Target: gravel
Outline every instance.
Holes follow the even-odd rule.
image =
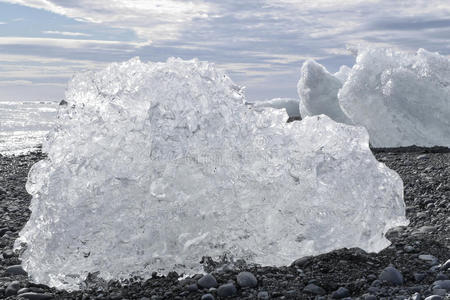
[[[209,275],[198,275],[180,278],[174,271],[167,276],[159,276],[156,272],[148,279],[133,277],[127,280],[105,282],[90,275],[83,290],[71,292],[52,288],[31,282],[24,273],[17,254],[13,249],[14,242],[30,214],[29,208],[30,198],[24,188],[28,171],[32,164],[44,157],[38,152],[15,156],[0,156],[0,298],[17,299],[31,299],[136,299],[144,300],[171,299],[226,299],[272,299],[328,299],[332,298],[363,299],[450,299],[450,152],[448,148],[428,148],[410,147],[391,149],[373,149],[377,159],[398,172],[404,181],[407,216],[411,224],[391,230],[386,236],[393,244],[378,253],[367,253],[357,248],[336,250],[325,254],[298,259],[289,266],[277,267],[251,265],[239,260],[225,266],[208,258],[202,259]],[[387,270],[397,269],[403,278],[402,284],[398,280],[397,273],[392,271],[395,279],[393,283],[380,275]]]

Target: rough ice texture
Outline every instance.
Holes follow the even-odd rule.
[[[300,117],[299,104],[299,99],[287,98],[274,98],[274,99],[263,101],[259,101],[251,103],[248,104],[252,105],[255,109],[263,108],[267,108],[268,107],[278,109],[285,109],[289,117]]]
[[[324,114],[328,116],[337,122],[352,124],[352,123],[341,109],[339,103],[337,96],[339,90],[343,84],[341,80],[345,79],[348,72],[345,68],[341,69],[337,77],[327,71],[325,67],[312,60],[308,60],[302,65],[300,79],[297,86],[300,99],[300,103],[299,107],[302,118],[309,116]]]
[[[372,145],[378,147],[390,147],[416,145],[421,146],[450,146],[450,61],[447,57],[421,49],[415,54],[389,49],[368,48],[360,51],[355,64],[339,95],[340,104],[342,108],[354,123],[365,126],[369,132]]]
[[[300,122],[286,123],[286,114],[283,110],[267,109],[257,112],[245,105],[241,89],[213,65],[195,60],[170,59],[165,63],[141,63],[137,58],[124,63],[112,64],[103,71],[77,74],[70,82],[66,96],[69,105],[60,109],[57,124],[43,146],[49,157],[33,166],[28,178],[27,189],[33,196],[30,209],[32,213],[16,244],[27,243],[27,247],[21,255],[23,267],[35,281],[60,288],[77,289],[88,273],[96,272],[105,279],[118,279],[136,275],[147,277],[154,271],[166,273],[172,270],[182,273],[202,272],[200,261],[202,256],[217,257],[225,253],[252,262],[267,265],[285,265],[302,256],[321,253],[341,247],[360,247],[368,251],[378,251],[390,244],[383,234],[391,227],[406,224],[402,182],[397,174],[375,159],[368,147],[368,135],[365,129],[337,123],[325,116],[309,117]]]
[[[339,69],[339,71],[333,74],[334,76],[335,77],[340,80],[342,84],[345,83],[345,82],[349,76],[352,69],[352,68],[349,67],[345,65],[342,65]]]

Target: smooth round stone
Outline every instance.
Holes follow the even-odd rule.
[[[200,278],[197,283],[199,287],[208,289],[212,287],[217,287],[218,285],[217,281],[214,276],[213,276],[210,274],[206,274]]]
[[[424,299],[427,300],[443,300],[445,299],[441,296],[437,295],[432,295]]]
[[[201,298],[201,300],[215,300],[214,296],[213,295],[208,293],[209,294],[204,294]]]
[[[309,264],[311,260],[312,256],[306,256],[295,260],[292,264],[294,266],[301,268]]]
[[[385,281],[389,282],[390,284],[397,285],[402,285],[403,283],[403,277],[399,270],[396,269],[396,268],[389,266],[384,269],[379,276],[379,279]]]
[[[53,296],[49,294],[42,294],[31,292],[27,292],[29,293],[24,293],[19,296],[21,297],[30,300],[46,300],[53,299]]]
[[[308,284],[303,290],[305,292],[317,295],[322,295],[326,294],[326,291],[322,288],[312,283]]]
[[[237,276],[237,283],[242,287],[250,287],[252,288],[257,286],[257,280],[255,276],[250,272],[246,272],[240,272]]]
[[[418,258],[429,263],[429,264],[434,265],[438,264],[438,260],[435,256],[427,254],[423,254],[425,255],[419,255],[419,257]]]
[[[187,286],[187,290],[190,292],[194,292],[198,291],[198,285],[194,283],[195,284],[191,284]]]
[[[18,281],[14,281],[9,284],[8,285],[5,291],[5,295],[8,296],[16,295],[18,291],[20,288],[20,283]]]
[[[343,287],[339,287],[338,290],[334,291],[332,294],[332,298],[335,299],[340,299],[351,296],[350,295],[350,291],[347,288]]]
[[[260,300],[268,300],[269,298],[269,293],[266,291],[260,291],[257,295],[257,299]]]
[[[7,274],[12,275],[27,275],[27,272],[24,271],[21,265],[15,265],[7,267],[6,272]]]
[[[433,294],[436,295],[442,296],[446,296],[446,294],[447,294],[445,289],[433,289]]]
[[[438,280],[433,283],[433,288],[441,289],[445,289],[446,291],[450,291],[450,280]]]
[[[218,288],[217,292],[220,297],[231,297],[236,295],[237,294],[237,290],[234,284],[230,283],[222,285]]]
[[[13,251],[8,249],[9,250],[5,250],[3,253],[3,256],[5,259],[10,258],[14,256],[14,252]]]

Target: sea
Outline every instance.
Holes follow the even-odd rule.
[[[53,126],[55,122],[59,102],[55,101],[0,101],[0,154],[5,155],[14,155],[23,154],[38,149],[46,135]]]

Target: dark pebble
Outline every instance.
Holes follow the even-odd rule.
[[[1,237],[10,229],[7,228],[0,228],[0,237]]]
[[[414,275],[414,278],[416,282],[419,282],[425,279],[426,275],[425,273],[416,272],[412,275]]]
[[[212,287],[217,287],[218,285],[217,281],[214,276],[211,275],[211,274],[207,274],[205,275],[199,279],[197,283],[200,288],[204,288],[208,289]]]
[[[229,284],[224,284],[219,287],[217,291],[218,295],[221,297],[231,297],[236,295],[237,294],[237,290],[234,284],[232,283],[227,283]]]
[[[433,266],[437,264],[438,264],[438,259],[432,255],[426,254],[422,255],[418,255],[420,256],[418,258],[422,260],[427,262],[428,263]]]
[[[387,282],[394,285],[402,285],[403,283],[403,277],[399,270],[396,269],[396,268],[389,266],[384,269],[379,276],[379,279]]]
[[[450,291],[450,280],[438,280],[433,283],[433,288],[441,289],[445,289],[446,291]]]
[[[5,295],[8,296],[16,295],[18,291],[20,288],[20,283],[18,281],[14,281],[9,284],[8,285],[5,291]]]
[[[201,300],[213,300],[215,299],[213,295],[208,293],[209,294],[204,294],[201,298]]]
[[[436,295],[442,296],[446,296],[446,290],[444,289],[433,289],[433,294]]]
[[[237,276],[237,283],[242,287],[250,287],[252,288],[257,286],[257,280],[255,276],[252,273],[248,272],[240,272]]]
[[[332,293],[332,298],[335,299],[340,299],[351,296],[350,295],[350,291],[347,288],[343,287],[338,287],[340,288]]]
[[[5,250],[3,253],[3,257],[6,259],[10,258],[14,256],[14,252],[11,250]]]
[[[309,264],[311,260],[312,256],[308,256],[297,259],[292,264],[292,265],[297,267],[301,268]]]
[[[27,292],[29,293],[24,293],[20,295],[20,297],[31,300],[46,300],[53,299],[53,296],[49,294],[42,294],[31,292]]]
[[[14,265],[6,268],[6,273],[9,275],[27,275],[27,274],[23,269],[21,265]]]
[[[191,284],[187,286],[187,290],[190,292],[194,292],[198,291],[198,285],[194,283],[195,284]]]
[[[304,292],[313,294],[318,295],[322,295],[326,294],[326,291],[322,288],[312,283],[309,283],[303,290]]]

